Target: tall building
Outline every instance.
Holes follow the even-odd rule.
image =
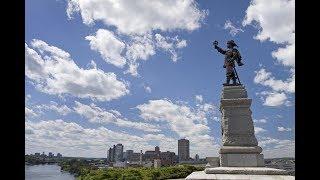
[[[107,160],[109,162],[115,162],[115,147],[117,146],[113,145],[113,147],[110,147],[108,151]]]
[[[199,155],[197,153],[195,156],[195,161],[199,161]]]
[[[179,162],[184,161],[188,161],[190,158],[189,141],[190,140],[185,139],[182,139],[178,140],[178,152]]]
[[[54,156],[55,155],[51,152],[49,152],[48,156],[50,157],[48,158],[53,158]]]
[[[121,144],[117,144],[115,147],[115,157],[114,155],[115,159],[114,157],[115,162],[123,161],[123,145]]]
[[[131,161],[133,154],[134,153],[133,150],[126,150],[126,152],[124,154],[124,160],[127,161]]]
[[[61,153],[57,153],[57,158],[61,158],[62,156],[62,154]]]

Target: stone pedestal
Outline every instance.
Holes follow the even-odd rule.
[[[241,85],[236,86],[224,86],[220,103],[220,111],[222,115],[221,121],[222,137],[222,146],[219,151],[220,157],[220,167],[214,167],[206,166],[205,171],[195,172],[189,175],[186,179],[190,180],[209,179],[294,179],[294,176],[288,176],[286,171],[278,169],[264,167],[264,158],[262,153],[262,148],[258,146],[258,143],[254,133],[254,127],[250,108],[252,100],[248,98],[246,88]]]
[[[244,87],[245,86],[224,86],[223,88],[221,102],[220,107],[220,111],[222,114],[221,122],[222,134],[222,143],[223,145],[219,151],[220,155],[220,166],[225,167],[264,167],[264,159],[262,154],[259,154],[262,152],[262,148],[258,146],[258,143],[254,133],[254,127],[251,115],[252,113],[250,109],[252,99],[248,99],[247,92]]]

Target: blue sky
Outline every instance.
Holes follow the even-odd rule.
[[[251,110],[255,125],[256,135],[266,157],[294,156],[295,107],[294,88],[294,47],[294,1],[280,0],[266,1],[159,1],[149,2],[137,1],[137,5],[125,0],[114,4],[104,1],[71,1],[53,0],[49,1],[31,0],[26,2],[26,25],[25,32],[26,54],[26,78],[25,82],[26,104],[26,153],[43,152],[58,152],[68,156],[105,157],[108,148],[113,144],[122,143],[125,149],[148,150],[159,144],[161,151],[171,150],[177,153],[177,139],[186,137],[190,140],[192,157],[197,153],[200,157],[217,156],[221,138],[219,104],[222,87],[225,77],[222,55],[217,53],[212,47],[212,40],[218,40],[221,47],[225,48],[226,41],[232,39],[237,43],[245,65],[237,68],[240,77],[248,92],[249,97],[253,99]]]

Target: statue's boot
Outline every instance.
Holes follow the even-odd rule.
[[[235,85],[234,86],[239,84],[236,82],[236,78],[234,77],[232,78],[233,84],[231,85]]]
[[[228,77],[227,76],[226,83],[222,84],[225,86],[231,85],[230,84],[230,78]]]

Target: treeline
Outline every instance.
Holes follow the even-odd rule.
[[[117,179],[126,180],[161,180],[166,179],[185,178],[190,174],[195,171],[201,171],[205,169],[202,167],[198,167],[187,165],[172,166],[168,167],[152,168],[142,168],[144,167],[136,168],[119,168],[103,169],[99,169],[96,167],[90,166],[88,162],[85,161],[71,160],[70,161],[66,161],[59,163],[62,170],[69,172],[76,176],[80,180],[119,180]]]
[[[40,157],[33,156],[27,155],[25,155],[25,163],[28,165],[34,165],[45,164],[49,164],[58,162],[58,160],[52,159],[48,159]]]
[[[77,177],[88,174],[91,170],[96,170],[99,168],[92,166],[90,166],[88,161],[84,160],[70,159],[72,160],[67,160],[59,162],[58,164],[61,168],[61,170],[66,171],[76,176]]]

